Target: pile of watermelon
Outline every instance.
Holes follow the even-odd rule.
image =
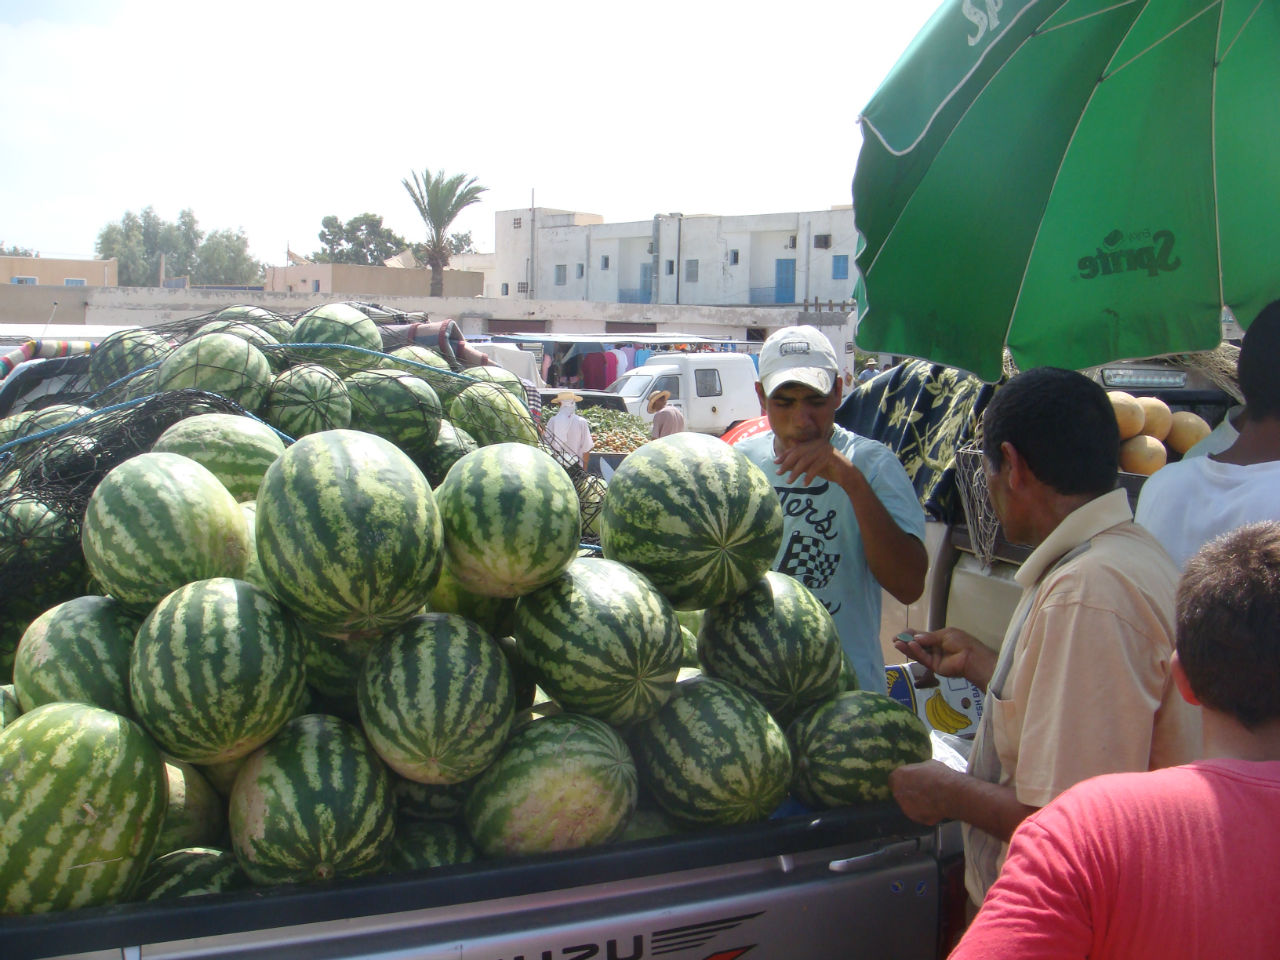
[[[247,414],[197,412],[166,429],[149,448],[108,471],[71,521],[16,480],[0,487],[0,562],[59,562],[57,591],[32,590],[0,705],[0,914],[27,913],[426,869],[768,819],[790,795],[816,808],[887,800],[888,771],[930,754],[929,737],[913,713],[884,696],[857,690],[828,613],[799,581],[768,570],[781,540],[781,508],[764,474],[720,440],[686,432],[643,445],[614,472],[598,520],[603,556],[582,546],[582,501],[565,465],[543,446],[518,384],[486,367],[461,376],[418,346],[385,355],[374,323],[353,307],[329,304],[289,321],[240,310],[178,345],[136,335],[126,346],[105,342],[95,376],[105,389],[154,374],[149,390],[195,387],[233,399]]]

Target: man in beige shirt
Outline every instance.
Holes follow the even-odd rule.
[[[1199,713],[1180,698],[1171,676],[1177,567],[1156,540],[1134,523],[1125,491],[1116,488],[1119,434],[1104,390],[1086,377],[1069,371],[1041,368],[1018,375],[996,393],[984,414],[984,464],[991,502],[1008,540],[1036,547],[1015,577],[1023,591],[998,655],[965,632],[949,627],[899,642],[897,647],[944,677],[964,677],[988,692],[966,774],[933,761],[901,767],[889,778],[896,800],[909,817],[925,824],[955,818],[965,823],[966,887],[977,905],[998,875],[1012,831],[1026,816],[1078,781],[1104,773],[1153,769],[1195,760],[1201,752]]]

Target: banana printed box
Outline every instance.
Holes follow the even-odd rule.
[[[886,677],[888,694],[912,710],[930,727],[944,733],[966,738],[973,738],[982,714],[983,695],[981,690],[964,679],[939,677],[931,674],[920,664],[908,663],[886,666]]]

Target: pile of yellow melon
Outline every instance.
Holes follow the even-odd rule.
[[[1123,391],[1114,390],[1108,392],[1116,418],[1121,440],[1120,453],[1120,470],[1132,473],[1150,475],[1168,463],[1170,450],[1180,456],[1211,432],[1211,427],[1203,418],[1190,411],[1172,412],[1165,402],[1155,397],[1135,397]]]

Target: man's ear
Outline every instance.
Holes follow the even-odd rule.
[[[1008,465],[1008,482],[1011,489],[1020,490],[1026,486],[1035,476],[1026,461],[1017,449],[1008,441],[1003,441],[1000,446],[1003,464]]]
[[[756,393],[759,401],[761,415],[765,414],[766,397],[762,384],[758,381],[755,384]]]
[[[1194,706],[1199,706],[1200,702],[1193,690],[1184,668],[1176,651],[1171,658],[1170,668],[1172,677],[1180,693],[1185,701]]]

